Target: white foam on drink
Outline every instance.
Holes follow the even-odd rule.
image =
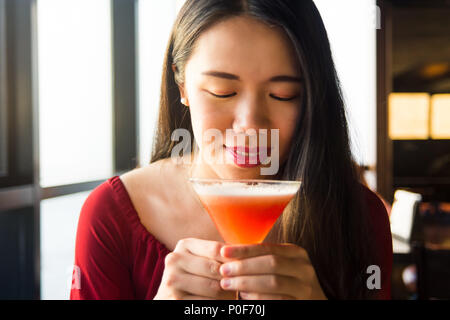
[[[276,196],[291,195],[297,192],[299,187],[297,184],[275,185],[267,183],[249,184],[230,182],[223,182],[219,183],[212,183],[208,184],[196,183],[193,184],[194,189],[199,195],[222,196],[242,196],[246,197],[269,196]]]

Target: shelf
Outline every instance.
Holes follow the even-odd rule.
[[[394,177],[393,180],[394,185],[399,186],[436,186],[449,185],[450,187],[450,177]]]

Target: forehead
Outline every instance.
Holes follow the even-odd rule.
[[[244,79],[266,79],[278,74],[284,74],[299,75],[299,70],[293,47],[287,35],[278,27],[274,27],[249,17],[233,17],[216,24],[201,34],[196,42],[195,47],[186,67],[187,72],[194,70],[198,72],[209,70],[225,71],[238,75]]]

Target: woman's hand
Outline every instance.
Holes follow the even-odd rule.
[[[183,299],[232,299],[236,295],[232,292],[226,291],[221,288],[220,283],[221,276],[219,270],[221,264],[229,260],[221,256],[220,251],[224,244],[219,242],[189,238],[180,240],[173,251],[166,256],[165,263],[165,268],[159,288],[154,300]]]
[[[226,245],[222,247],[221,254],[225,259],[230,259],[235,260],[221,265],[220,271],[224,278],[220,282],[223,289],[232,291],[239,290],[242,299],[265,299],[269,300],[284,299],[326,299],[318,280],[314,269],[309,259],[307,252],[301,247],[291,244],[259,244],[257,245],[236,245],[234,246]]]

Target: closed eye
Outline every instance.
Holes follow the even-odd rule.
[[[236,93],[232,93],[227,95],[218,95],[211,92],[208,92],[213,96],[219,98],[228,98],[236,95]]]
[[[288,97],[290,98],[284,98],[276,96],[272,94],[268,95],[274,99],[281,101],[291,101],[297,98],[299,96]]]
[[[297,98],[299,96],[295,96],[287,98],[279,97],[272,94],[268,95],[274,99],[281,101],[291,101]],[[225,95],[221,95],[215,94],[211,92],[208,91],[208,93],[217,98],[221,98],[223,99],[232,97],[236,95],[236,93],[233,93]]]

